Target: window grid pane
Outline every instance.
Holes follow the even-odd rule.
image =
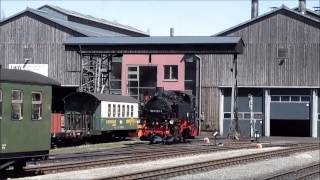
[[[131,105],[131,117],[133,117],[133,105]]]
[[[12,104],[11,107],[11,116],[12,120],[20,120],[24,117],[22,117],[23,111],[23,104],[22,106],[23,100],[23,92],[20,90],[12,90],[11,95],[12,102],[10,103]]]
[[[122,117],[125,117],[125,105],[122,105]]]
[[[32,115],[32,120],[38,120],[42,119],[42,96],[40,92],[32,92],[32,111],[31,109]]]
[[[129,105],[127,105],[127,117],[129,117],[129,111],[130,113]]]

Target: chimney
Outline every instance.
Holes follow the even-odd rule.
[[[170,37],[173,37],[174,35],[174,28],[170,28]]]
[[[258,15],[258,0],[251,0],[252,4],[251,2],[251,17],[252,19],[257,17]]]
[[[306,12],[306,0],[299,0],[299,11],[301,14],[305,14]]]

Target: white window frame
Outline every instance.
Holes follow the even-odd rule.
[[[179,66],[177,65],[164,65],[163,68],[164,77],[163,77],[165,81],[178,81],[179,75]],[[177,78],[173,78],[173,67],[177,67]],[[168,79],[164,76],[166,76],[166,67],[169,67],[169,79]]]
[[[32,92],[31,98],[33,98],[33,94],[40,94],[40,101],[33,101],[33,99],[31,99],[32,103],[31,102],[31,113],[33,113],[33,109],[32,108],[34,107],[32,107],[35,103],[36,106],[36,104],[40,104],[40,108],[39,112],[40,116],[39,115],[38,119],[33,119],[35,118],[31,117],[32,120],[41,120],[42,118],[42,108],[43,110],[42,106],[42,102],[43,98],[42,99],[43,95],[42,97],[42,92]],[[32,114],[31,115],[32,117]]]
[[[271,95],[270,98],[272,103],[289,103],[287,102],[294,103],[307,103],[311,101],[311,99],[310,95]],[[273,102],[272,97],[279,97],[279,101],[274,101]],[[299,100],[293,101],[292,102],[292,97],[299,97]],[[289,97],[289,100],[287,101],[283,101],[282,98],[283,97]],[[304,97],[308,97],[309,99],[309,101],[305,101],[301,99]]]
[[[23,118],[23,104],[24,92],[21,90],[14,89],[16,90],[12,90],[11,93],[11,119],[14,120],[22,120]],[[17,119],[13,118],[13,104],[20,104],[20,115],[19,119]],[[19,91],[21,94],[21,99],[19,100],[13,100],[12,97],[14,91]]]

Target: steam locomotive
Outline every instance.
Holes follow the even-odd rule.
[[[197,128],[195,116],[194,99],[192,96],[179,91],[164,91],[163,88],[157,88],[155,95],[147,102],[143,108],[143,111],[141,116],[141,120],[139,128],[138,135],[142,140],[148,140],[152,143],[176,143],[186,141],[186,139],[193,138],[197,135]]]

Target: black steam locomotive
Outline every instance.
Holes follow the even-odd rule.
[[[197,135],[197,129],[195,119],[195,110],[192,96],[179,91],[165,91],[161,88],[158,88],[154,96],[145,104],[141,118],[142,120],[139,130],[138,134],[141,139],[148,139],[152,143],[162,142],[166,143],[170,143],[184,141],[189,138],[192,138]]]

